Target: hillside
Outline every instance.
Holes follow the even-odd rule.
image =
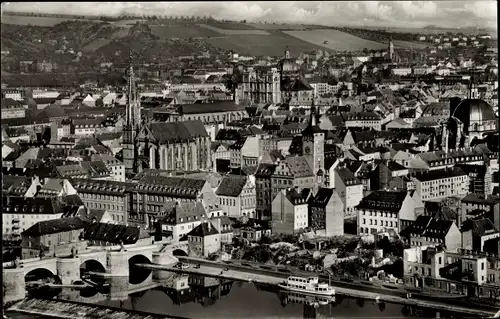
[[[353,51],[366,49],[379,49],[387,45],[381,41],[370,41],[356,35],[324,27],[307,25],[255,24],[197,18],[181,19],[152,18],[144,19],[123,18],[116,21],[89,20],[81,18],[75,19],[60,17],[7,16],[2,19],[2,44],[8,46],[12,56],[21,59],[74,60],[77,53],[79,58],[98,62],[115,61],[126,57],[129,48],[136,50],[146,59],[157,62],[172,57],[196,54],[207,51],[213,54],[220,54],[232,49],[242,55],[265,56],[281,56],[287,46],[293,54],[320,49],[327,49],[343,51]],[[415,46],[414,42],[399,41],[396,46],[401,47]]]

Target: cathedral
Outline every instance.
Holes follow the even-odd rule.
[[[147,168],[177,171],[192,171],[207,170],[211,168],[210,144],[210,137],[203,123],[199,120],[167,123],[163,122],[146,122],[141,119],[141,108],[137,92],[132,64],[130,61],[128,80],[128,99],[126,109],[126,121],[124,127],[123,152],[123,159],[127,175],[138,173]]]
[[[493,133],[497,132],[497,120],[493,108],[486,102],[480,99],[477,89],[474,86],[473,77],[471,77],[471,82],[469,88],[469,95],[467,99],[461,100],[458,98],[451,99],[450,104],[450,117],[441,123],[442,135],[442,146],[444,150],[456,149],[466,147],[470,147],[472,142],[478,139],[480,140]]]

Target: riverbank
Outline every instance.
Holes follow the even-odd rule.
[[[268,270],[252,269],[241,269],[244,267],[236,266],[240,269],[235,269],[234,265],[226,265],[230,270],[221,271],[221,264],[214,265],[200,264],[200,268],[196,268],[180,269],[169,266],[154,264],[141,264],[140,267],[158,271],[161,270],[179,273],[198,275],[222,279],[243,281],[261,284],[270,284],[277,285],[290,275],[288,274]],[[335,288],[337,295],[342,295],[350,297],[381,301],[405,305],[432,308],[439,311],[444,311],[461,313],[474,316],[487,317],[493,317],[500,313],[498,310],[495,311],[487,309],[473,309],[455,305],[451,305],[437,301],[421,300],[413,298],[408,299],[388,294],[386,291],[374,292],[358,289],[353,289],[340,286],[332,283]]]
[[[9,307],[8,312],[14,312],[32,315],[36,315],[54,318],[81,319],[88,318],[111,319],[119,318],[136,319],[188,319],[184,317],[172,316],[168,316],[137,311],[121,309],[99,305],[93,305],[70,301],[62,300],[46,299],[28,298]]]

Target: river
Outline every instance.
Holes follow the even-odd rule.
[[[118,299],[116,292],[121,290],[111,288],[111,291],[89,289],[77,292],[66,288],[55,292],[56,298],[103,305],[112,307],[151,313],[191,318],[268,318],[272,317],[291,318],[389,318],[413,317],[420,318],[462,318],[458,313],[442,313],[437,314],[435,310],[403,306],[398,304],[384,303],[376,303],[372,301],[336,296],[335,302],[321,305],[317,301],[298,296],[294,296],[278,291],[276,287],[268,286],[257,286],[251,283],[230,281],[192,275],[174,275],[169,281],[161,286],[144,290],[130,294],[118,292]],[[35,317],[16,314],[15,319]]]

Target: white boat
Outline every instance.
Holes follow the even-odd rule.
[[[310,277],[306,278],[293,276],[290,276],[286,281],[278,285],[281,288],[290,291],[313,295],[330,296],[334,296],[335,292],[334,288],[325,283],[319,283],[319,277]]]

